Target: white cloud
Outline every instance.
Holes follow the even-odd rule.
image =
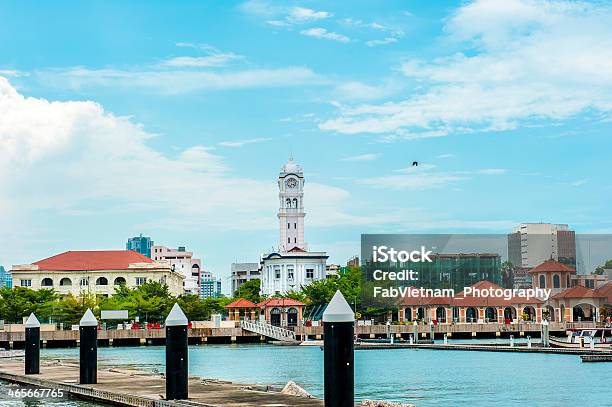
[[[402,85],[389,81],[379,85],[372,85],[356,81],[347,81],[349,82],[344,82],[337,85],[335,90],[334,95],[343,100],[355,101],[360,100],[374,100],[383,98],[398,92],[402,89]]]
[[[536,123],[543,120],[560,121],[582,114],[612,111],[612,55],[612,24],[612,8],[602,3],[571,3],[563,1],[527,0],[478,0],[460,7],[445,22],[445,41],[456,47],[457,53],[435,59],[406,61],[401,67],[401,72],[409,79],[421,85],[403,100],[377,104],[356,105],[342,109],[337,117],[320,123],[322,129],[345,133],[392,133],[400,135],[408,133],[417,138],[422,131],[429,133],[433,131],[463,133],[475,131],[512,129],[525,123]]]
[[[219,90],[270,87],[289,87],[324,84],[325,80],[308,68],[300,67],[292,67],[272,69],[248,69],[228,70],[221,72],[213,72],[204,70],[170,69],[156,69],[149,67],[142,69],[127,70],[115,69],[90,69],[82,67],[42,70],[35,73],[36,77],[47,86],[62,88],[77,89],[100,86],[109,87],[136,88],[155,90],[168,94],[180,94],[208,90]]]
[[[380,155],[381,154],[368,153],[364,154],[347,157],[346,157],[340,160],[344,161],[348,161],[350,162],[357,161],[372,161],[377,159]]]
[[[385,45],[393,43],[397,43],[398,39],[394,37],[386,37],[382,39],[372,40],[367,41],[366,44],[367,46],[372,47],[381,45]]]
[[[242,147],[246,145],[260,143],[265,142],[271,140],[271,138],[253,138],[253,139],[231,140],[220,142],[218,144],[219,146],[226,147]]]
[[[224,52],[208,44],[197,44],[186,42],[180,42],[175,45],[182,48],[193,48],[202,51],[207,55],[203,56],[181,56],[172,58],[167,60],[162,63],[162,66],[173,67],[221,67],[226,65],[231,62],[244,59],[244,56],[229,52]]]
[[[328,18],[332,16],[332,14],[328,12],[324,11],[317,11],[312,9],[300,7],[293,7],[287,17],[290,21],[299,23],[306,22],[316,21]]]
[[[223,157],[204,145],[193,146],[170,156],[154,149],[147,142],[154,136],[129,118],[115,116],[96,103],[88,101],[54,101],[21,95],[5,78],[0,77],[0,189],[3,195],[0,201],[0,222],[3,232],[0,236],[1,257],[10,261],[5,255],[18,253],[27,259],[33,253],[24,251],[21,239],[27,237],[28,241],[44,241],[46,250],[60,249],[73,242],[75,231],[71,230],[70,225],[98,225],[102,218],[107,226],[105,234],[120,222],[123,227],[142,227],[184,233],[189,229],[212,237],[216,229],[243,231],[275,230],[278,222],[276,218],[277,191],[274,179],[258,180],[234,172]],[[396,219],[349,213],[344,203],[351,200],[350,193],[343,189],[309,181],[306,186],[309,221],[312,226],[364,225]],[[234,146],[256,140],[252,139],[224,144]],[[52,229],[54,225],[69,225],[58,229]]]
[[[450,158],[457,156],[454,154],[447,153],[445,154],[441,154],[436,157],[443,159]]]
[[[311,28],[303,30],[300,33],[303,35],[318,38],[331,40],[339,42],[346,43],[350,42],[350,39],[348,37],[338,33],[328,31],[324,28],[318,27],[314,27],[316,28]]]

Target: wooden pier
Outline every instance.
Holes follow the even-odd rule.
[[[437,339],[441,339],[445,333],[449,338],[509,338],[510,334],[517,338],[529,336],[535,338],[540,336],[540,325],[533,323],[502,324],[494,323],[481,324],[477,323],[463,323],[461,324],[439,324],[434,327],[434,334]],[[195,328],[189,330],[189,343],[194,344],[219,343],[242,343],[267,341],[266,337],[241,328],[239,320],[234,327],[208,328]],[[165,329],[133,329],[129,330],[100,330],[98,334],[98,346],[165,345]],[[389,327],[382,325],[357,325],[356,334],[363,339],[384,338],[388,336],[388,331],[398,339],[406,340],[414,333],[415,327],[411,325],[393,325]],[[42,347],[73,347],[78,345],[78,330],[49,330],[41,329]],[[25,340],[24,330],[20,329],[14,331],[0,330],[0,348],[13,349],[22,348]],[[301,326],[292,328],[297,340],[312,339],[323,339],[323,326]],[[582,323],[551,323],[550,328],[551,335],[564,336],[567,328],[593,328],[593,323],[584,322]],[[416,329],[419,335],[419,339],[430,339],[430,325],[418,325]]]
[[[58,389],[77,397],[115,405],[141,407],[200,406],[215,407],[219,406],[236,407],[269,406],[324,406],[321,400],[282,394],[276,389],[263,385],[248,385],[216,380],[209,380],[193,377],[189,381],[189,401],[164,401],[165,381],[164,376],[134,370],[103,368],[98,369],[98,383],[91,385],[78,385],[79,364],[67,362],[44,362],[41,367],[41,373],[34,375],[24,375],[24,361],[20,359],[4,360],[0,363],[0,379],[14,383],[48,389]]]

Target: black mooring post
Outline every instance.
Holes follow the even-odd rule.
[[[166,332],[166,400],[183,400],[188,398],[188,320],[179,305],[176,302],[165,321]]]
[[[80,321],[79,325],[80,343],[80,384],[97,384],[97,334],[98,323],[90,308],[88,309]]]
[[[34,313],[31,313],[25,324],[25,374],[40,374],[40,324]]]
[[[324,399],[325,407],[354,407],[354,312],[338,289],[323,314],[324,334]]]

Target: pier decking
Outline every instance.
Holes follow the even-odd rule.
[[[484,324],[476,323],[464,323],[460,324],[440,324],[434,327],[435,338],[441,339],[444,333],[450,338],[507,338],[513,334],[516,338],[529,336],[536,337],[540,335],[540,324],[530,323],[505,324],[491,323]],[[142,345],[161,345],[165,343],[165,329],[140,329],[136,330],[99,330],[98,339],[99,346]],[[211,328],[197,328],[189,330],[190,343],[220,343],[243,342],[257,342],[266,340],[265,336],[241,328],[238,320],[235,327]],[[382,325],[371,325],[367,326],[357,325],[356,334],[361,338],[383,338],[387,336],[388,329],[397,338],[407,339],[414,331],[414,325],[393,325],[389,327]],[[78,339],[78,330],[41,330],[41,338],[43,346],[57,347],[76,346]],[[22,348],[25,337],[23,330],[13,332],[0,330],[0,348]],[[310,339],[323,339],[323,326],[303,326],[293,328],[296,340],[304,340],[306,336]],[[550,323],[550,331],[552,335],[564,336],[567,328],[593,328],[593,323],[584,323]],[[430,326],[426,325],[418,325],[417,330],[421,339],[429,338]]]
[[[264,385],[252,385],[238,384],[225,381],[209,380],[192,377],[189,381],[189,401],[167,401],[163,399],[165,391],[165,380],[161,375],[142,372],[134,370],[99,368],[98,373],[98,384],[78,385],[79,365],[66,362],[46,362],[41,365],[41,374],[31,375],[24,375],[23,359],[3,360],[0,365],[0,379],[19,384],[36,386],[41,388],[58,389],[76,396],[102,402],[125,406],[148,407],[185,406],[225,406],[230,407],[275,406],[323,406],[323,402],[317,399],[300,397],[282,394]]]

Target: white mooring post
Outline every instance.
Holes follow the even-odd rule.
[[[514,347],[514,335],[510,335],[510,347]]]

